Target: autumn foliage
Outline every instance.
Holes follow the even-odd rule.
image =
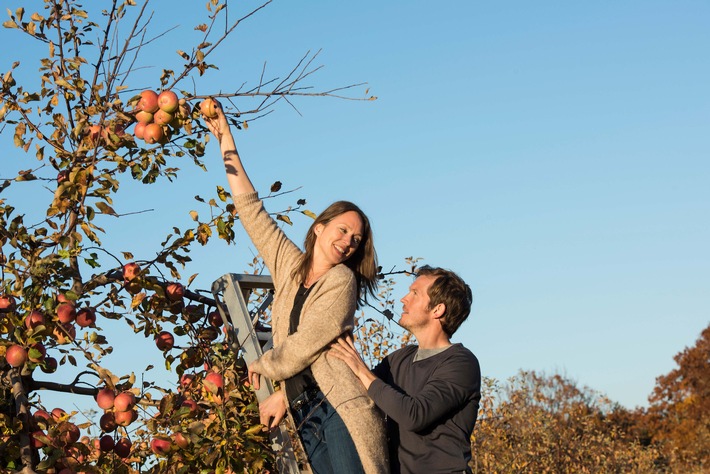
[[[189,211],[190,226],[149,230],[164,236],[159,246],[143,256],[123,243],[119,249],[101,240],[125,221],[120,190],[130,185],[170,187],[181,173],[201,169],[208,140],[202,114],[211,114],[211,97],[221,98],[233,126],[244,129],[280,101],[293,96],[333,96],[333,92],[316,92],[300,85],[316,71],[308,54],[281,78],[267,78],[264,71],[256,71],[257,82],[231,91],[203,90],[203,77],[217,71],[210,58],[242,21],[250,20],[271,2],[244,11],[242,3],[213,0],[199,2],[203,17],[189,17],[194,43],[178,47],[175,66],[147,72],[140,66],[141,52],[161,39],[161,32],[153,33],[148,2],[110,0],[86,2],[46,0],[32,3],[38,11],[25,11],[20,1],[5,2],[9,8],[4,27],[16,35],[3,54],[16,54],[18,59],[0,74],[0,136],[5,154],[0,179],[0,467],[9,471],[119,473],[152,472],[273,472],[275,455],[258,420],[256,401],[245,379],[246,368],[230,345],[210,294],[191,287],[196,275],[182,276],[191,263],[190,249],[216,238],[233,244],[236,217],[227,192],[218,186],[213,197],[194,197],[201,212]],[[504,385],[488,379],[472,444],[474,473],[641,472],[706,472],[709,467],[710,425],[710,327],[695,346],[677,355],[678,370],[659,378],[648,410],[629,411],[564,377],[522,373]],[[358,334],[366,360],[372,364],[409,339],[392,332],[393,282],[385,277],[378,310],[384,319],[360,314]],[[129,329],[138,345],[153,350],[172,378],[168,384],[151,379],[153,367],[112,367],[105,363],[117,342],[111,338],[116,324]],[[95,415],[44,405],[41,394],[47,391],[69,392],[95,401]],[[311,215],[300,199],[289,211]],[[284,212],[276,217],[287,224],[290,220]],[[276,182],[270,191],[278,193],[282,184]],[[258,307],[260,294],[251,303]]]
[[[221,100],[231,123],[240,130],[288,96],[334,95],[299,85],[315,71],[310,53],[295,61],[296,66],[279,78],[270,78],[265,70],[255,71],[255,84],[245,82],[228,92],[206,89],[202,78],[219,70],[210,57],[241,23],[260,13],[271,1],[253,7],[212,0],[188,7],[201,14],[181,16],[180,21],[192,22],[176,44],[160,43],[165,31],[154,31],[154,14],[147,1],[121,0],[90,2],[44,0],[32,4],[38,11],[25,11],[26,2],[7,2],[6,33],[13,38],[3,54],[18,56],[0,75],[0,134],[6,154],[0,180],[0,468],[28,472],[265,472],[273,470],[274,453],[259,421],[254,396],[245,382],[246,368],[230,345],[221,319],[208,316],[216,311],[211,293],[190,288],[197,275],[183,276],[191,261],[190,248],[217,238],[233,244],[236,217],[228,193],[218,186],[213,197],[194,196],[198,210],[184,211],[188,227],[148,228],[145,232],[164,236],[157,248],[142,254],[130,248],[136,241],[107,244],[105,238],[127,221],[124,188],[149,190],[150,186],[171,186],[182,172],[204,169],[203,158],[209,137],[202,121],[213,96]],[[157,381],[152,363],[137,367],[116,367],[104,362],[122,340],[115,338],[117,324],[134,335],[131,345],[154,351],[172,379]],[[51,390],[96,399],[95,414],[44,406],[41,394]],[[301,199],[289,211],[310,215]],[[141,56],[152,47],[160,51],[147,58]],[[157,8],[172,9],[173,3],[156,3]],[[286,213],[277,217],[288,223]]]
[[[472,441],[473,473],[590,473],[609,472],[660,473],[706,473],[710,464],[709,437],[710,395],[708,391],[710,376],[710,326],[707,326],[694,347],[686,349],[675,357],[678,369],[658,378],[648,409],[627,410],[588,387],[581,388],[572,380],[559,374],[547,376],[531,372],[522,372],[502,385],[494,380],[486,380],[479,418]]]

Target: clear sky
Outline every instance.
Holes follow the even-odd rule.
[[[673,356],[694,343],[710,319],[710,65],[708,61],[710,4],[704,1],[544,2],[417,1],[301,2],[278,0],[242,25],[213,61],[221,67],[197,82],[199,95],[235,89],[244,82],[254,84],[267,60],[267,75],[282,76],[307,51],[323,50],[316,62],[325,66],[311,82],[317,90],[367,81],[353,96],[378,95],[374,103],[312,98],[294,101],[300,114],[284,103],[237,135],[238,146],[256,187],[266,192],[274,180],[299,191],[269,206],[274,212],[304,196],[315,213],[339,198],[357,202],[372,219],[380,262],[387,268],[403,265],[405,256],[421,256],[425,263],[454,269],[472,286],[475,301],[472,315],[455,336],[479,357],[483,374],[503,381],[521,369],[562,373],[630,408],[646,405],[657,377],[675,368]],[[179,165],[187,172],[171,187],[129,187],[116,211],[124,213],[150,208],[156,211],[126,219],[107,240],[124,241],[137,258],[148,258],[176,220],[187,226],[189,209],[201,210],[193,195],[211,196],[216,185],[226,185],[216,148],[206,174],[186,162]],[[173,51],[187,48],[194,24],[190,9],[205,2],[154,1],[151,8],[171,10],[156,20],[154,30],[180,25],[152,45],[162,53],[144,61],[155,68],[141,87],[157,87],[161,67],[180,63]],[[244,270],[253,250],[242,232],[238,248],[215,243],[193,253],[194,264],[185,274],[201,273],[193,286],[205,288],[219,275]],[[305,216],[286,231],[299,244],[309,223]],[[11,63],[11,51],[3,49],[2,70]],[[231,2],[233,9],[257,2]]]

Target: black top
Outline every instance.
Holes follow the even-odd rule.
[[[454,344],[443,351],[420,360],[415,360],[418,346],[407,346],[387,356],[373,371],[378,378],[370,385],[368,393],[380,409],[387,415],[392,473],[421,473],[436,474],[469,472],[468,463],[471,458],[470,438],[476,421],[480,398],[481,375],[478,361],[472,353],[460,344]]]
[[[290,403],[299,395],[305,391],[318,386],[314,378],[309,366],[302,371],[292,377],[285,380],[286,394]],[[290,315],[289,336],[297,331],[300,321],[300,317],[303,305],[312,287],[306,288],[301,284],[294,299],[294,304]]]

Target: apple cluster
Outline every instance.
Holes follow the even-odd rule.
[[[179,99],[176,93],[170,90],[163,91],[158,94],[152,90],[143,90],[140,95],[140,99],[135,110],[135,118],[137,122],[134,129],[134,137],[144,140],[147,144],[165,143],[171,132],[170,127],[179,128],[183,119],[187,118],[190,114],[190,109],[184,100]]]
[[[76,444],[80,438],[80,428],[69,420],[70,415],[60,408],[55,408],[50,412],[40,409],[33,412],[30,421],[31,428],[30,439],[32,448],[41,449],[46,447],[59,449],[63,450],[65,455],[56,460],[55,469],[61,473],[71,465],[83,461],[84,453]]]
[[[5,347],[5,360],[12,367],[21,368],[26,364],[31,364],[30,369],[38,367],[45,373],[53,373],[57,370],[58,362],[56,358],[48,356],[44,341],[49,337],[50,346],[68,344],[76,338],[76,326],[83,328],[95,327],[96,319],[96,310],[89,306],[76,309],[76,303],[60,293],[56,297],[54,310],[54,316],[45,312],[46,308],[30,310],[24,318],[24,324],[28,337],[24,344],[18,343],[11,344]],[[16,307],[14,297],[10,295],[0,295],[0,314],[15,311]]]

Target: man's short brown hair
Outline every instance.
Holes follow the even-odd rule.
[[[417,270],[416,276],[430,276],[435,279],[432,283],[428,290],[428,295],[430,299],[428,310],[439,304],[444,304],[446,309],[444,314],[440,320],[443,329],[450,338],[470,314],[472,302],[472,293],[470,287],[466,284],[462,278],[452,271],[437,267],[423,266]]]

